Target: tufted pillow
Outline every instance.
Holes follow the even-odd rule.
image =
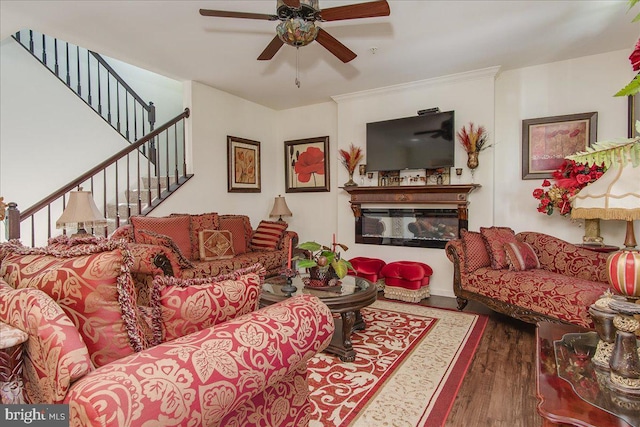
[[[519,240],[516,239],[514,231],[508,227],[480,227],[480,232],[484,239],[491,262],[491,267],[496,270],[509,268],[506,253],[504,247],[505,243],[515,243]]]
[[[220,259],[229,259],[234,257],[233,238],[231,231],[221,230],[203,230],[199,232],[199,258],[204,261]]]
[[[181,250],[169,236],[164,235],[145,230],[138,230],[136,234],[137,236],[137,243],[163,246],[167,250],[169,258],[174,257],[180,267],[184,269],[192,268],[194,267],[190,260],[184,256]]]
[[[276,250],[280,242],[281,241],[288,226],[288,223],[281,221],[266,221],[262,220],[251,238],[251,246],[252,250],[272,251]]]
[[[106,241],[95,245],[79,245],[66,250],[60,250],[55,247],[36,248],[16,247],[5,257],[0,268],[0,274],[8,284],[15,288],[30,288],[40,289],[52,298],[75,324],[87,347],[94,366],[101,366],[148,347],[152,344],[145,335],[141,318],[136,306],[136,293],[130,270],[133,260],[126,244],[121,241]]]
[[[466,273],[472,272],[481,267],[487,267],[491,265],[491,261],[485,243],[483,236],[478,232],[472,232],[462,228],[461,233],[463,252],[465,255],[465,261]]]
[[[189,216],[191,223],[191,234],[192,260],[196,261],[200,259],[199,240],[199,232],[205,230],[218,230],[220,225],[219,216],[216,212],[209,212],[211,213],[195,214],[171,214],[170,217],[181,216]]]
[[[515,271],[521,271],[540,268],[540,262],[532,246],[527,243],[518,241],[507,243],[504,246],[510,270]]]
[[[130,218],[131,223],[134,229],[134,237],[136,242],[140,242],[139,232],[142,230],[150,231],[159,234],[165,235],[172,239],[187,259],[192,259],[191,226],[191,221],[189,216],[185,216],[165,217],[161,218],[140,216],[135,216]]]
[[[219,229],[232,232],[234,250],[235,256],[250,251],[250,243],[253,232],[248,216],[242,215],[220,215],[220,225]]]
[[[154,280],[154,292],[159,292],[160,296],[159,300],[162,312],[162,321],[166,340],[171,340],[215,325],[232,319],[240,315],[254,311],[258,308],[259,298],[265,271],[261,264],[255,264],[250,267],[216,277],[188,279],[180,279],[168,276],[157,276]]]

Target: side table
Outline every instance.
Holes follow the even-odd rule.
[[[22,344],[28,340],[28,334],[3,322],[0,322],[0,400],[2,404],[21,404],[25,403],[23,393],[22,370],[23,363],[22,354],[23,353]]]
[[[640,423],[640,400],[617,393],[606,386],[608,372],[597,369],[591,361],[597,342],[597,333],[576,326],[546,322],[538,322],[536,331],[537,351],[537,382],[538,412],[544,419],[543,426],[573,426],[600,427],[604,426],[621,427],[638,427]]]
[[[617,251],[620,249],[618,246],[594,244],[584,243],[583,243],[581,244],[576,244],[576,246],[582,248],[597,252],[604,253],[609,253]]]

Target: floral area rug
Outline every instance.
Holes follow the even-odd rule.
[[[361,311],[367,326],[365,330],[352,334],[352,342],[357,354],[355,362],[341,362],[337,356],[320,352],[309,362],[312,412],[310,427],[341,426],[377,427],[392,426],[402,427],[440,426],[444,424],[488,320],[485,316],[398,302],[378,301]]]

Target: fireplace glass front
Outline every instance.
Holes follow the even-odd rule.
[[[400,209],[373,208],[361,210],[361,216],[356,218],[356,234],[355,239],[356,243],[413,247],[444,248],[447,242],[459,237],[459,230],[466,227],[466,221],[459,219],[458,209],[416,209],[404,208]]]

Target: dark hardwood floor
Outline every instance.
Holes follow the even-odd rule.
[[[494,312],[481,304],[470,301],[464,311],[488,315],[489,319],[485,331],[456,398],[445,426],[450,427],[537,427],[542,425],[542,419],[536,411],[536,359],[535,326]],[[458,308],[454,298],[433,296],[422,301],[421,305],[443,308]],[[378,299],[384,299],[381,292]]]

